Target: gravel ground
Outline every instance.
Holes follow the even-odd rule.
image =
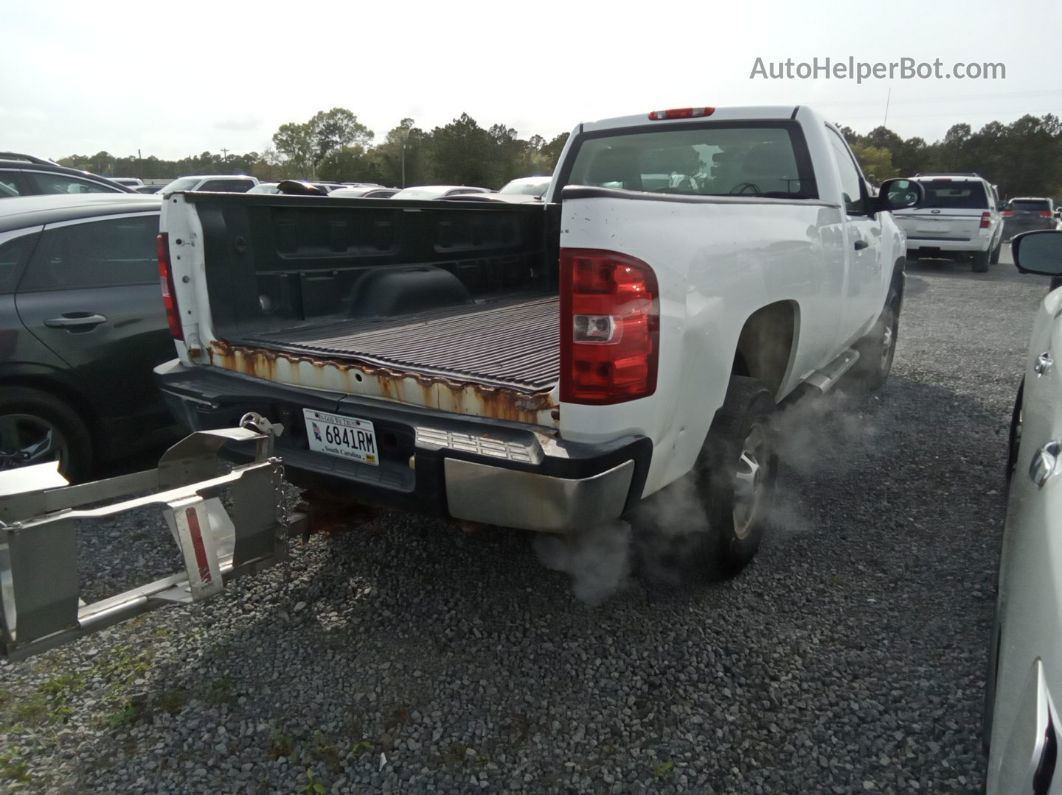
[[[296,544],[290,562],[201,606],[160,611],[24,663],[2,666],[0,788],[32,791],[301,792],[347,791],[708,792],[963,792],[980,790],[984,764],[979,745],[979,721],[999,533],[1004,509],[1003,472],[1007,425],[1034,309],[1045,285],[1002,264],[983,277],[951,264],[912,265],[894,376],[882,394],[863,402],[833,398],[799,407],[780,420],[790,432],[776,526],[753,566],[732,582],[684,590],[657,588],[629,578],[598,607],[577,601],[567,575],[543,568],[528,535],[504,532],[467,533],[441,522],[385,512],[348,531]],[[125,566],[117,548],[101,564],[113,579]]]

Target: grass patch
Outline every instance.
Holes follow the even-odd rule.
[[[14,757],[8,753],[0,754],[0,781],[4,781],[13,782],[21,784],[27,784],[31,783],[28,767],[24,762]]]
[[[269,754],[273,759],[277,759],[281,757],[290,758],[294,752],[295,746],[294,738],[289,734],[280,726],[274,726],[271,733],[269,747]]]
[[[333,772],[337,771],[341,765],[341,759],[337,748],[334,742],[329,738],[319,732],[314,735],[309,751],[311,758],[326,765]]]
[[[229,677],[224,676],[212,681],[208,686],[204,698],[209,703],[216,705],[230,705],[235,703],[237,699],[237,695],[234,682]]]
[[[674,771],[674,763],[669,760],[657,764],[654,769],[654,776],[661,781],[668,781],[673,777]]]

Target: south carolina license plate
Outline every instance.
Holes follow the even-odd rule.
[[[307,437],[310,449],[316,451],[376,466],[379,464],[378,453],[373,425],[370,421],[312,410],[304,409]]]

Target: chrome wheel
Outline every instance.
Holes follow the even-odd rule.
[[[52,461],[59,461],[61,469],[69,457],[69,445],[64,435],[53,423],[41,417],[29,414],[13,413],[0,416],[0,471]]]
[[[734,477],[733,515],[734,533],[739,540],[748,537],[750,529],[758,518],[762,509],[769,457],[766,431],[758,425],[753,427],[745,439],[738,459]]]
[[[881,353],[881,366],[883,372],[889,368],[893,354],[893,349],[895,341],[895,322],[891,312],[884,326],[881,343],[882,348]]]

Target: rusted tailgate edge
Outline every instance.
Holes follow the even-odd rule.
[[[273,349],[232,344],[223,340],[213,340],[209,347],[210,362],[214,366],[281,384],[336,391],[355,396],[376,397],[453,413],[504,420],[553,428],[557,427],[556,402],[549,391],[527,392],[509,388],[455,379],[427,373],[382,367],[353,357],[343,359],[294,354]]]

